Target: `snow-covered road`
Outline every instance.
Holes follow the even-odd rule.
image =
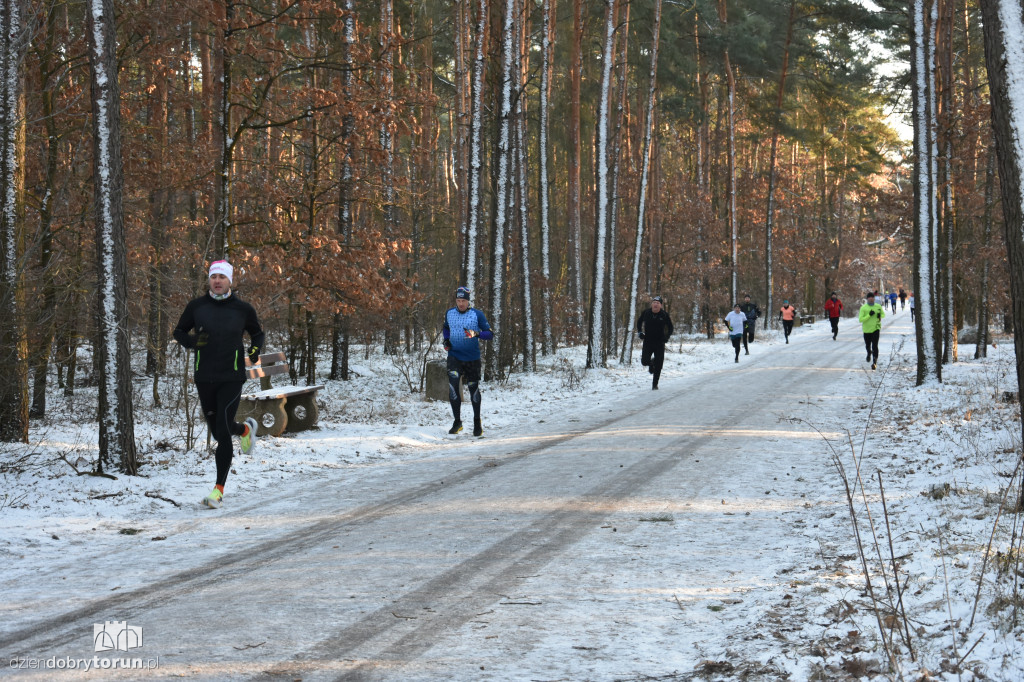
[[[837,342],[821,329],[723,367],[687,377],[663,377],[661,390],[624,393],[578,418],[556,414],[532,431],[497,434],[447,452],[367,469],[360,476],[288,481],[267,497],[179,523],[160,544],[132,556],[88,553],[71,557],[61,580],[51,573],[11,589],[0,636],[0,652],[10,660],[93,659],[93,624],[118,620],[145,629],[144,648],[126,655],[159,658],[158,670],[94,672],[94,676],[140,679],[183,675],[201,679],[613,679],[686,673],[735,644],[742,655],[728,664],[764,676],[801,669],[801,656],[786,634],[806,626],[798,592],[823,570],[822,536],[834,537],[845,520],[845,500],[818,427],[829,437],[850,426],[871,392],[859,330],[850,320]],[[135,576],[134,587],[99,597],[89,586],[113,571]],[[911,331],[908,314],[885,321],[881,354]],[[46,679],[60,678],[61,672],[3,670]]]

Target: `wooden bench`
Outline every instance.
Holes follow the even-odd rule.
[[[799,315],[800,325],[807,324],[814,324],[815,320],[815,315]]]
[[[260,379],[261,391],[242,395],[237,418],[240,421],[252,416],[258,423],[257,436],[278,436],[286,431],[293,432],[306,430],[314,427],[318,421],[319,411],[316,399],[317,392],[325,387],[321,385],[272,388],[270,376],[287,373],[289,369],[284,353],[279,352],[260,355],[260,366],[246,367],[246,374],[249,379]]]

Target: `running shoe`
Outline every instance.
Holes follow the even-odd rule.
[[[211,508],[218,508],[221,506],[223,495],[220,490],[214,488],[211,493],[202,500],[201,504]]]
[[[250,454],[255,446],[257,439],[258,424],[254,418],[250,417],[244,421],[245,431],[240,438],[240,449],[243,454]]]

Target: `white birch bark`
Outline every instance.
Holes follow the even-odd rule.
[[[623,346],[622,359],[627,364],[631,364],[633,340],[632,328],[637,313],[640,263],[641,263],[647,191],[650,168],[652,139],[653,135],[653,120],[656,92],[656,78],[659,52],[662,0],[656,0],[649,75],[649,82],[642,151],[641,175],[638,199],[637,224],[633,263],[630,285],[629,312]]]
[[[929,81],[934,74],[929,65],[929,31],[927,26],[925,0],[913,0],[911,7],[911,41],[914,130],[915,226],[915,285],[918,364],[917,384],[939,379],[939,362],[934,343],[934,270],[935,194],[933,183],[935,164],[933,153],[933,110],[931,106]]]
[[[88,0],[88,22],[92,79],[92,110],[94,141],[94,167],[97,268],[97,328],[99,363],[99,436],[100,464],[113,458],[124,473],[135,474],[137,470],[132,404],[132,391],[127,322],[127,270],[121,200],[122,178],[120,143],[120,120],[113,9],[111,0]]]
[[[543,317],[542,354],[555,353],[555,347],[552,330],[550,251],[550,191],[548,175],[548,152],[549,108],[554,42],[554,17],[556,0],[543,0],[542,37],[542,62],[540,91],[539,168],[539,193],[541,232],[541,251],[543,287],[542,292]]]
[[[613,48],[615,7],[617,0],[605,0],[605,24],[604,45],[602,53],[602,72],[598,113],[597,138],[594,157],[597,165],[596,182],[597,205],[596,210],[595,248],[590,317],[590,330],[587,357],[587,367],[603,366],[607,363],[603,329],[604,296],[607,278],[606,258],[609,200],[609,175],[608,162],[611,73],[614,60]]]
[[[470,124],[470,158],[468,178],[468,202],[464,261],[465,277],[465,285],[475,294],[477,270],[477,242],[481,220],[481,191],[483,156],[484,152],[482,134],[483,100],[483,77],[485,65],[484,48],[486,37],[488,10],[488,0],[479,0],[478,19],[473,47],[474,51],[472,75]]]

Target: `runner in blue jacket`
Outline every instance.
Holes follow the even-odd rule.
[[[456,292],[455,307],[449,309],[445,314],[443,329],[444,348],[448,351],[447,366],[450,388],[450,402],[455,420],[448,434],[457,434],[462,430],[460,380],[465,380],[474,412],[474,426],[473,435],[479,437],[483,433],[480,415],[481,399],[479,384],[481,377],[481,358],[479,340],[489,340],[493,338],[493,333],[483,313],[470,305],[470,290],[465,287],[459,287]]]

